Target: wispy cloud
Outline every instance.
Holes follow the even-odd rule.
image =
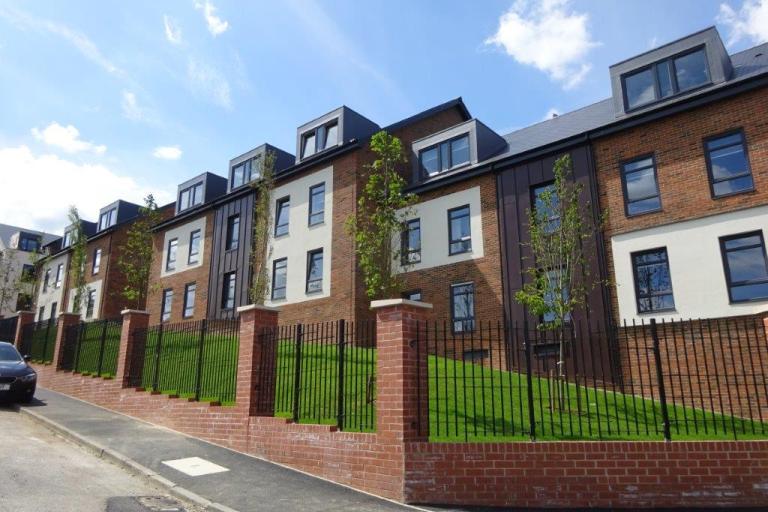
[[[136,121],[143,119],[143,111],[139,106],[134,92],[127,91],[123,91],[121,103],[123,114],[128,119]]]
[[[154,149],[152,154],[155,158],[167,160],[177,160],[181,158],[183,151],[177,146],[159,146]]]
[[[165,34],[166,40],[175,45],[181,44],[182,40],[182,32],[181,28],[173,19],[166,15],[163,16]]]
[[[546,0],[535,4],[525,0],[518,0],[509,10],[500,17],[498,29],[495,34],[486,40],[486,44],[503,48],[505,52],[519,63],[532,66],[547,74],[551,79],[560,83],[564,89],[572,89],[580,84],[592,67],[587,58],[589,51],[600,43],[594,42],[588,26],[589,18],[587,14],[577,12],[570,8],[568,0]]]
[[[738,11],[734,10],[730,5],[725,3],[721,4],[718,16],[716,21],[728,27],[729,31],[728,46],[732,45],[737,43],[742,40],[746,40],[754,44],[758,44],[768,41],[768,0],[745,0]]]
[[[208,0],[201,2],[197,0],[195,2],[195,8],[202,11],[209,31],[214,37],[218,36],[228,30],[229,26],[228,21],[224,20],[215,14],[217,8]]]
[[[107,149],[105,145],[97,145],[92,142],[82,140],[78,129],[72,125],[63,126],[56,122],[53,122],[41,130],[37,128],[32,128],[31,133],[37,140],[41,141],[50,146],[56,147],[61,149],[68,153],[77,153],[86,151],[101,155],[105,153]]]
[[[223,74],[216,68],[208,64],[191,57],[188,59],[187,74],[188,81],[193,93],[205,95],[214,103],[228,110],[232,108],[231,94],[229,82]]]

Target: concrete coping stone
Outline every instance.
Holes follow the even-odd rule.
[[[389,299],[372,301],[370,307],[372,309],[376,309],[393,306],[404,305],[427,309],[431,309],[434,307],[431,303],[409,300],[401,298],[395,299]]]
[[[132,314],[136,314],[147,315],[151,314],[148,311],[131,309],[126,309],[121,311],[121,315]]]
[[[274,312],[280,312],[280,307],[274,307],[262,305],[254,304],[248,304],[250,305],[241,306],[235,309],[238,313],[242,313],[255,310]]]

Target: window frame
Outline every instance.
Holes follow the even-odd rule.
[[[115,225],[116,223],[117,211],[117,207],[114,207],[100,214],[99,221],[99,231],[105,230]],[[107,225],[102,226],[102,219],[106,217],[107,221]]]
[[[67,248],[71,246],[73,242],[73,240],[74,230],[67,230],[64,234],[62,244],[62,248]]]
[[[271,300],[285,300],[287,297],[287,274],[288,258],[284,257],[273,260],[272,271],[272,288],[270,294]],[[284,263],[285,275],[285,285],[279,288],[275,286],[276,280],[276,275],[278,268],[278,264],[281,264]],[[282,296],[276,296],[276,290],[282,290]]]
[[[204,181],[198,181],[179,191],[177,199],[179,207],[178,210],[179,213],[189,210],[204,203]],[[187,206],[183,208],[181,198],[185,193],[189,193]],[[200,198],[199,202],[194,202],[197,197],[196,192],[199,187]]]
[[[161,311],[160,320],[162,324],[169,321],[171,317],[173,300],[173,288],[165,288],[162,293]]]
[[[252,179],[253,165],[256,159],[255,157],[246,159],[232,166],[230,174],[230,190],[236,189],[249,183]],[[235,170],[240,167],[244,168],[243,169],[243,180],[240,184],[235,184]]]
[[[93,252],[92,275],[96,275],[99,273],[100,269],[102,254],[102,248],[96,248]]]
[[[182,318],[190,318],[194,316],[194,311],[196,299],[196,282],[186,283],[184,289],[184,298],[183,303]],[[193,295],[191,307],[191,312],[187,312],[190,308],[189,299],[189,294],[191,288]]]
[[[755,192],[755,184],[754,175],[751,168],[746,135],[742,127],[733,129],[703,138],[703,145],[709,185],[712,199],[720,199],[746,193]],[[715,181],[712,169],[712,164],[708,144],[715,140],[725,138],[737,134],[741,136],[741,142],[748,172],[738,176],[723,180]],[[748,189],[717,195],[715,193],[715,184],[733,180],[749,175],[752,181],[752,186]],[[723,146],[727,148],[733,146]]]
[[[327,121],[305,131],[301,133],[300,142],[301,140],[300,153],[302,160],[312,157],[333,147],[338,146],[340,133],[340,121],[339,117],[335,117]],[[337,130],[336,144],[328,145],[327,139],[328,127],[335,125]],[[306,155],[306,145],[307,141],[310,137],[314,137],[314,149],[312,153]],[[322,138],[322,146],[320,141]]]
[[[47,291],[49,286],[51,273],[51,269],[47,268],[44,274],[43,285],[42,293],[46,293]]]
[[[531,211],[535,214],[536,212],[536,206],[538,194],[537,193],[538,190],[546,189],[552,187],[554,190],[555,184],[554,180],[537,183],[539,184],[530,185],[529,189],[530,199],[529,197]],[[562,220],[561,218],[560,211],[556,211],[557,215],[548,217],[547,219],[548,227],[545,234],[551,234],[559,227]],[[557,227],[550,230],[549,226],[556,221],[557,223]],[[558,205],[560,204],[560,199],[555,192],[555,197],[557,197]]]
[[[308,227],[324,224],[325,216],[324,217],[325,209],[325,181],[314,185],[309,188],[308,215]],[[318,189],[322,190],[320,195],[322,198],[322,209],[319,211],[313,211],[313,199],[314,195]],[[321,216],[320,220],[313,221],[313,217],[318,215]]]
[[[727,252],[735,252],[738,250],[744,250],[745,248],[726,250],[725,243],[731,240],[753,236],[758,236],[760,240],[764,263],[768,269],[768,255],[766,251],[765,241],[762,229],[756,230],[738,233],[719,237],[719,243],[729,301],[729,304],[738,304],[754,302],[763,302],[768,300],[768,296],[760,298],[755,298],[740,300],[734,300],[731,288],[734,286],[742,286],[746,284],[759,284],[768,283],[768,278],[755,283],[745,282],[739,282],[735,284],[731,279],[730,274],[730,268],[727,257]],[[747,248],[757,247],[751,246]]]
[[[287,236],[290,234],[290,195],[287,195],[276,200],[275,205],[275,224],[273,234],[275,238]],[[288,208],[286,224],[279,224],[281,209],[287,202]],[[282,228],[280,227],[285,227],[286,229],[284,233],[278,233],[278,228]]]
[[[194,229],[190,234],[189,242],[188,259],[188,265],[192,265],[200,263],[200,249],[202,242],[202,236],[201,229]],[[194,243],[193,242],[196,234],[198,239],[197,250],[193,252]],[[196,258],[194,261],[193,258],[194,255]]]
[[[40,252],[41,247],[42,243],[42,239],[40,236],[32,235],[24,233],[20,233],[18,243],[18,250],[25,252]],[[30,243],[34,245],[34,249],[29,247]]]
[[[405,221],[405,229],[401,233],[401,266],[413,265],[421,262],[421,253],[422,247],[420,217]],[[410,234],[414,229],[411,225],[416,223],[418,224],[419,240],[418,248],[416,251],[410,247]],[[410,256],[412,254],[418,254],[418,259],[411,261]]]
[[[223,274],[223,282],[221,304],[221,309],[227,311],[233,310],[237,301],[236,298],[236,285],[237,287],[236,279],[237,271],[231,271]],[[230,294],[233,304],[229,305]]]
[[[240,245],[240,214],[238,213],[227,217],[227,222],[225,236],[225,251],[234,251],[239,249]]]
[[[176,265],[178,258],[178,238],[173,238],[168,241],[166,248],[167,247],[165,266],[166,272],[171,272],[176,270]],[[171,248],[174,247],[173,256],[173,260],[171,260],[171,255],[172,253]]]
[[[95,307],[96,294],[96,290],[92,289],[88,289],[87,293],[86,302],[86,307],[85,318],[93,318]]]
[[[620,79],[622,90],[622,96],[625,113],[633,112],[686,93],[708,86],[712,84],[712,78],[706,45],[702,44],[656,61],[644,66],[630,70],[621,75]],[[700,51],[703,51],[707,78],[705,83],[686,89],[680,90],[677,78],[677,71],[675,65],[675,60]],[[634,76],[651,68],[654,88],[654,100],[632,107],[629,106],[629,99],[627,93],[626,81],[628,77]],[[672,93],[665,97],[660,97],[660,86],[657,68],[662,64],[667,64],[669,68],[672,85]]]
[[[458,207],[451,208],[447,211],[448,233],[449,256],[459,255],[460,254],[471,253],[473,249],[472,244],[471,212],[471,207],[469,203]],[[453,212],[465,209],[467,209],[467,217],[469,220],[469,233],[468,237],[469,241],[469,247],[459,251],[454,251],[452,247],[454,243],[459,243],[464,242],[463,238],[454,240],[452,230],[451,215]]]
[[[624,201],[624,209],[626,217],[636,217],[648,214],[662,211],[663,209],[658,176],[658,170],[655,153],[647,153],[639,156],[624,160],[619,161],[619,168],[622,185],[622,189]],[[645,167],[628,172],[625,171],[625,166],[651,158],[651,167],[653,170],[656,195],[630,201],[628,196],[627,179],[627,175],[643,171],[649,167]],[[630,203],[646,200],[657,196],[659,204],[658,208],[637,213],[630,213],[629,209]]]
[[[402,299],[418,302],[423,302],[423,294],[422,289],[415,289],[409,290],[401,293]],[[417,294],[419,295],[418,300],[412,297]]]
[[[645,315],[649,314],[653,315],[659,313],[676,311],[677,306],[674,299],[674,287],[672,281],[672,273],[668,251],[666,245],[632,252],[631,251],[630,256],[634,285],[635,304],[638,315]],[[667,271],[670,277],[670,293],[658,294],[654,296],[667,295],[671,295],[673,306],[659,309],[651,309],[646,311],[642,311],[640,305],[641,299],[651,298],[655,295],[640,296],[639,283],[637,268],[635,261],[635,257],[657,252],[663,250],[665,257],[665,262],[667,267]]]
[[[471,150],[472,149],[471,142],[470,132],[466,132],[447,139],[439,141],[429,146],[419,149],[418,160],[419,168],[423,179],[428,179],[433,178],[438,175],[444,173],[470,165],[472,161]],[[467,138],[467,146],[469,153],[469,157],[467,161],[459,164],[454,164],[452,160],[453,153],[452,148],[453,143],[460,139]],[[422,157],[424,153],[433,149],[437,149],[437,156],[438,170],[431,175],[424,167]],[[448,156],[450,165],[444,169],[442,165],[442,145],[448,145]]]
[[[56,279],[53,287],[57,289],[61,287],[63,280],[63,274],[64,264],[60,262],[57,266]]]
[[[314,249],[307,252],[306,269],[305,282],[305,294],[312,295],[323,292],[324,256],[324,252],[323,248]],[[320,275],[319,279],[310,280],[310,274],[311,266],[314,256],[319,255],[321,255],[322,263]],[[320,283],[320,289],[310,291],[310,284],[319,281]]]
[[[469,281],[467,282],[455,283],[451,284],[449,289],[450,299],[451,330],[453,334],[464,334],[474,332],[476,324],[475,297],[475,287],[474,282]],[[462,286],[471,286],[472,306],[471,316],[466,318],[460,319],[455,318],[455,303],[456,297],[454,293],[455,289]],[[471,322],[471,329],[463,328],[459,331],[456,330],[456,321],[465,322]]]

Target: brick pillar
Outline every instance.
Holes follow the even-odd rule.
[[[59,370],[63,362],[64,353],[63,346],[66,335],[67,328],[72,325],[76,325],[80,320],[80,315],[76,313],[71,313],[63,312],[58,315],[57,324],[57,332],[55,340],[55,344],[53,358],[53,367]]]
[[[30,311],[18,311],[17,314],[18,319],[17,322],[14,344],[18,349],[21,349],[22,335],[24,326],[35,322],[34,321],[35,313]],[[27,354],[21,354],[24,355],[29,355]]]
[[[135,351],[141,348],[137,345],[144,343],[146,339],[138,340],[135,334],[137,330],[146,329],[149,324],[149,313],[145,311],[131,310],[123,310],[121,313],[123,319],[116,371],[115,380],[120,383],[123,388],[131,387],[131,383],[129,380],[132,374],[137,375],[140,370],[136,365],[143,364],[143,357],[140,361],[132,357]]]
[[[275,371],[275,363],[277,344],[277,338],[265,335],[264,330],[277,327],[279,309],[256,305],[249,305],[238,308],[240,323],[239,352],[237,376],[236,401],[236,408],[247,408],[248,416],[274,416],[274,406],[276,379],[272,378]]]
[[[417,328],[424,329],[424,325],[432,308],[431,304],[400,299],[373,301],[370,307],[376,311],[377,329],[377,397],[376,402],[377,434],[396,442],[405,442],[426,440],[428,436],[428,390],[426,340],[423,335],[417,338]]]

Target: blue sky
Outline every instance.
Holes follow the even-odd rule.
[[[344,103],[382,126],[460,95],[473,115],[502,133],[537,122],[554,112],[566,112],[609,96],[608,65],[716,23],[731,52],[768,40],[768,0],[688,1],[656,1],[548,0],[542,3],[499,1],[329,1],[243,2],[216,0],[110,2],[6,1],[0,1],[0,221],[59,233],[65,223],[68,204],[77,204],[85,218],[94,218],[99,208],[119,198],[137,201],[150,190],[162,201],[172,201],[177,183],[206,170],[226,175],[228,160],[266,141],[294,153],[296,127]]]

